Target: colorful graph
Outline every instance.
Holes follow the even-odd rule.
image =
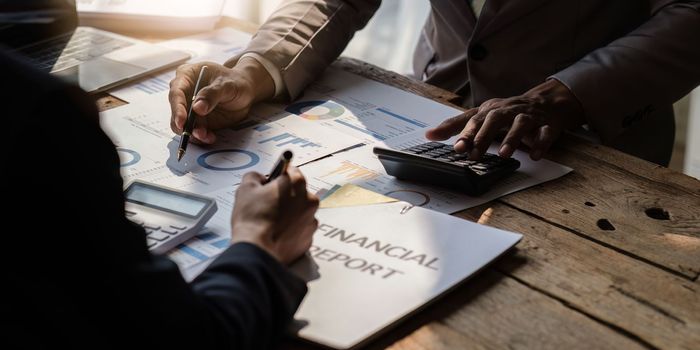
[[[237,149],[225,149],[208,152],[203,154],[197,159],[199,165],[207,169],[217,171],[233,171],[246,169],[254,166],[260,161],[260,157],[256,154],[249,151]]]
[[[341,176],[345,177],[346,181],[360,180],[367,181],[372,180],[378,178],[380,174],[361,166],[346,160],[347,161],[342,161],[341,165],[332,171],[320,177],[325,178],[332,176]]]
[[[120,155],[120,167],[126,167],[134,165],[140,161],[141,157],[139,153],[130,149],[117,147],[119,148],[115,148]]]
[[[345,114],[346,109],[342,106],[332,101],[320,101],[317,100],[313,101],[304,101],[291,104],[284,109],[290,113],[295,114],[309,120],[321,120],[337,118]]]
[[[260,141],[257,143],[262,144],[270,142],[276,142],[275,147],[283,147],[289,145],[299,145],[303,148],[308,147],[320,147],[322,146],[306,139],[298,137],[290,133],[284,133]]]

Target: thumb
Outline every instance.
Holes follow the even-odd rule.
[[[194,112],[201,116],[209,114],[220,104],[228,102],[235,99],[238,94],[238,86],[232,81],[227,79],[226,81],[221,77],[217,77],[211,84],[201,89],[196,96],[193,108]]]

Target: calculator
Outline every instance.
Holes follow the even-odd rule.
[[[177,190],[147,182],[136,180],[129,184],[125,190],[125,208],[127,218],[145,229],[147,246],[153,254],[163,254],[196,235],[217,210],[216,200],[211,198],[192,193]]]
[[[422,144],[399,150],[377,147],[373,149],[388,174],[403,180],[413,180],[440,186],[453,188],[474,196],[482,194],[500,180],[513,173],[520,167],[520,162],[512,158],[502,158],[495,154],[487,153],[478,161],[471,161],[468,154],[456,153],[451,145],[438,142],[428,142]]]

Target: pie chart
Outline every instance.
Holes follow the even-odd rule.
[[[256,154],[249,151],[237,149],[222,149],[205,153],[198,157],[197,161],[199,165],[207,169],[217,171],[233,171],[246,169],[254,166],[259,163],[260,157]]]
[[[118,147],[116,149],[119,155],[120,161],[120,167],[126,167],[131,166],[139,162],[141,158],[140,154],[133,150],[125,148]]]
[[[334,102],[330,101],[312,100],[314,101],[304,101],[291,104],[284,110],[290,113],[295,114],[309,120],[323,120],[336,118],[341,116],[345,113],[346,109],[342,106]]]

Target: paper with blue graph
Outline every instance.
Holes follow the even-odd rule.
[[[166,96],[154,94],[163,98],[145,100],[101,113],[101,124],[116,145],[121,163],[122,176],[126,182],[138,179],[217,198],[219,209],[201,235],[169,254],[181,267],[185,269],[216,256],[228,246],[230,226],[229,220],[233,205],[235,187],[246,172],[255,171],[265,174],[272,168],[280,153],[288,149],[295,153],[293,164],[300,165],[358,144],[359,140],[336,131],[326,129],[308,120],[291,115],[265,124],[250,118],[233,129],[217,132],[218,140],[214,146],[204,147],[192,144],[180,163],[176,158],[179,137],[172,132],[169,125],[170,108]]]
[[[305,91],[302,97],[290,104],[263,104],[255,106],[247,118],[233,129],[218,131],[216,145],[205,147],[192,144],[182,162],[178,163],[175,157],[179,139],[169,127],[170,109],[165,85],[148,93],[137,87],[131,86],[134,99],[131,104],[102,113],[102,125],[115,142],[122,164],[122,174],[125,180],[138,179],[217,198],[219,209],[201,235],[170,253],[188,278],[192,278],[214,257],[227,248],[230,235],[230,218],[236,186],[245,172],[254,171],[264,173],[270,170],[281,151],[288,149],[294,152],[294,161],[306,176],[310,191],[328,190],[338,185],[352,184],[416,206],[445,213],[451,213],[484,203],[509,193],[545,182],[568,173],[571,169],[549,161],[532,162],[522,151],[515,153],[522,165],[517,174],[504,181],[486,194],[476,198],[448,189],[400,181],[388,175],[371,151],[373,145],[400,147],[423,141],[424,132],[446,119],[459,115],[461,110],[349,73],[331,68]],[[180,39],[178,47],[215,44],[219,34],[209,34],[200,38]],[[216,50],[222,50],[231,42],[222,42]]]
[[[251,112],[259,118],[269,120],[288,115],[295,115],[318,124],[328,129],[338,131],[357,138],[368,144],[386,141],[396,137],[421,131],[437,125],[445,119],[459,115],[461,111],[414,94],[367,79],[330,67],[318,81],[310,85],[299,100],[287,105],[260,105]]]

